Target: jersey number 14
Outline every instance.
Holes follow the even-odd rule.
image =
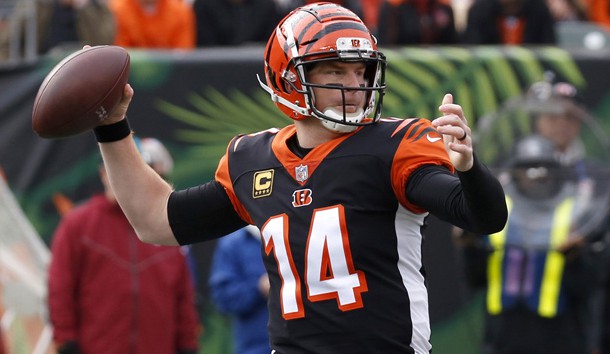
[[[306,287],[308,300],[312,302],[335,299],[340,310],[347,311],[363,307],[361,293],[368,290],[364,273],[354,268],[349,243],[343,206],[338,205],[314,210],[306,246],[304,283]],[[302,282],[296,270],[289,244],[289,223],[287,214],[282,214],[270,218],[261,230],[265,245],[265,252],[269,255],[273,250],[282,284],[280,295],[283,316],[286,320],[305,317],[301,288]]]

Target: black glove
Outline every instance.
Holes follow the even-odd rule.
[[[81,354],[81,352],[76,341],[68,341],[64,343],[58,348],[58,354]]]

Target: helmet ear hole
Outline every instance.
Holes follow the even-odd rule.
[[[271,84],[275,90],[279,91],[280,89],[277,85],[275,75],[273,70],[269,67],[267,70],[267,77],[270,78],[266,81]]]
[[[283,87],[283,91],[287,93],[288,94],[292,93],[293,90],[291,85],[287,82],[284,79],[282,82]]]

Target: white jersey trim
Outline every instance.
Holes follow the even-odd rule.
[[[421,228],[428,213],[416,214],[409,211],[400,204],[396,214],[395,225],[397,240],[398,263],[397,266],[401,275],[404,286],[409,296],[412,326],[412,341],[411,345],[416,354],[429,354],[432,347],[430,343],[431,332],[429,318],[428,299],[428,295],[423,276],[420,271],[422,267],[422,243]]]

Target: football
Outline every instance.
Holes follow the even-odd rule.
[[[119,102],[128,79],[130,66],[130,56],[124,48],[117,46],[94,46],[82,49],[68,56],[59,62],[48,74],[44,79],[35,98],[32,115],[32,128],[41,138],[61,138],[77,135],[100,125]]]

